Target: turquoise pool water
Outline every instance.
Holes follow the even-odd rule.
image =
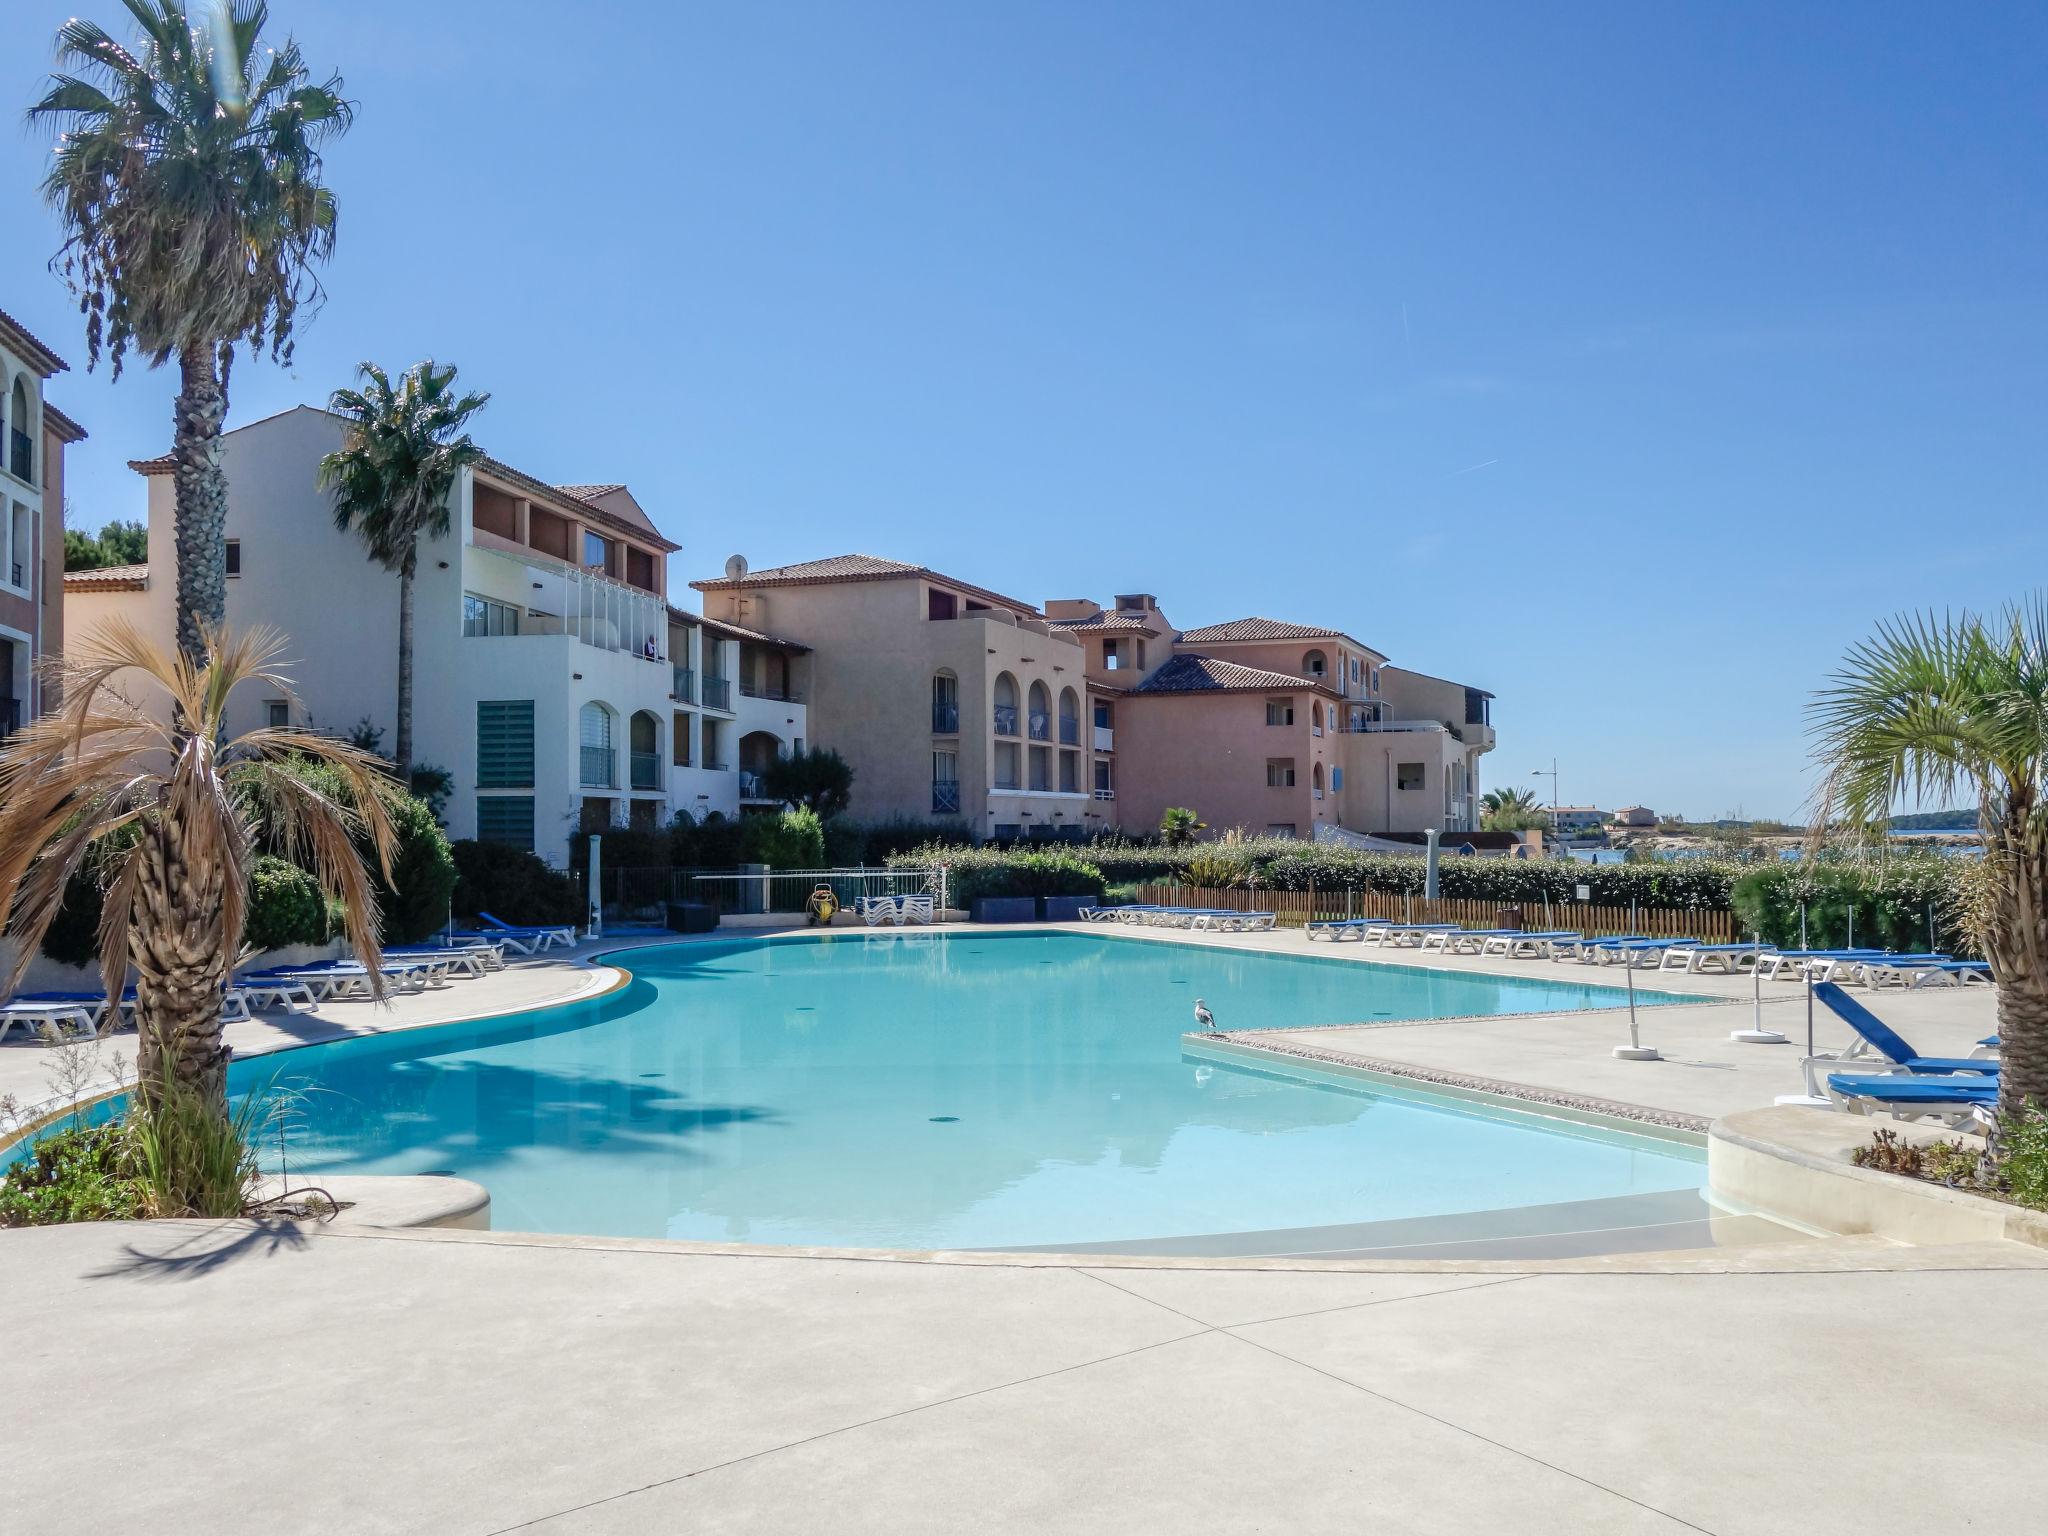
[[[498,1228],[763,1243],[933,1248],[1100,1242],[1381,1220],[1701,1187],[1704,1155],[1683,1144],[1468,1108],[1422,1095],[1329,1087],[1185,1059],[1181,1041],[1201,995],[1225,1028],[1614,1006],[1620,992],[1546,974],[1511,979],[1071,934],[849,935],[683,944],[627,952],[634,984],[602,1000],[491,1023],[369,1037],[237,1065],[237,1088],[273,1077],[305,1091],[290,1160],[304,1174],[454,1172],[488,1186]]]

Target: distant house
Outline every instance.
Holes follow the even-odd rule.
[[[1659,819],[1651,808],[1639,805],[1631,805],[1619,808],[1613,814],[1613,822],[1618,825],[1629,827],[1654,827]]]
[[[1586,806],[1560,806],[1552,808],[1552,824],[1559,833],[1570,833],[1599,830],[1606,822],[1606,813],[1596,807]]]

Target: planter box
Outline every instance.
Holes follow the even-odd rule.
[[[1067,922],[1080,921],[1083,909],[1095,909],[1099,904],[1096,898],[1091,896],[1047,896],[1042,899],[1042,916],[1046,921]]]
[[[719,927],[719,915],[717,909],[707,904],[670,902],[666,905],[667,926],[670,931],[684,934],[710,932]]]
[[[980,923],[1011,923],[1036,921],[1037,917],[1037,900],[1031,897],[989,897],[977,899],[973,904],[973,921]]]

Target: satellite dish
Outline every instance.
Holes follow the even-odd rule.
[[[724,569],[726,578],[732,580],[738,580],[744,578],[748,572],[748,565],[746,559],[741,554],[733,554],[725,563]]]

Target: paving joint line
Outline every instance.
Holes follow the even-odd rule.
[[[1288,1319],[1266,1319],[1259,1322],[1219,1326],[1212,1331],[1223,1333],[1238,1342],[1446,1428],[1678,1524],[1706,1536],[1718,1536],[1712,1530],[1531,1453],[1379,1391],[1329,1369],[1301,1359],[1245,1335],[1238,1330]],[[1200,1320],[1167,1303],[1148,1297],[1137,1297],[1194,1323]],[[1491,1287],[1516,1281],[1544,1278],[1537,1275],[1508,1276],[1487,1286],[1459,1287],[1460,1292]],[[1383,1303],[1365,1303],[1369,1306],[1401,1301],[1426,1299],[1430,1295],[1456,1294],[1452,1292],[1434,1292],[1415,1297],[1385,1298]],[[1089,1278],[1102,1279],[1090,1271]]]

